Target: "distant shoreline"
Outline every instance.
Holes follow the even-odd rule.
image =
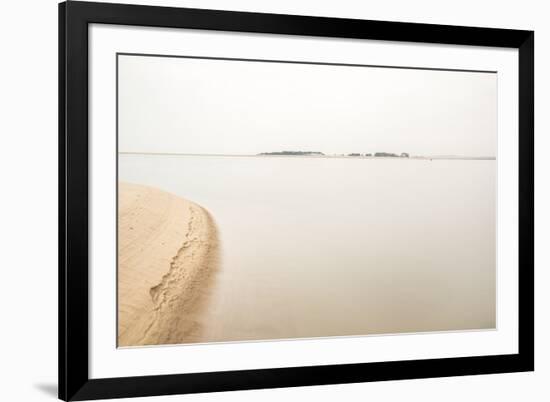
[[[368,159],[401,160],[496,160],[496,157],[492,156],[412,156],[406,157],[384,156],[360,156],[338,155],[265,155],[243,154],[204,154],[182,153],[158,152],[127,152],[119,151],[118,155],[142,155],[165,156],[185,156],[208,157],[236,157],[259,158],[300,158],[323,159]]]

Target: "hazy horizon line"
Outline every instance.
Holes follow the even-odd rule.
[[[380,151],[372,152],[369,157],[365,154],[357,155],[344,154],[340,153],[328,154],[324,153],[321,155],[317,154],[309,155],[307,154],[301,155],[260,153],[254,154],[239,154],[233,153],[229,154],[211,153],[195,153],[173,152],[147,151],[118,151],[118,154],[135,155],[161,155],[184,156],[200,156],[223,157],[297,157],[320,158],[340,158],[344,157],[349,158],[379,158],[416,159],[420,158],[435,159],[479,159],[496,160],[496,156],[484,155],[470,155],[448,154],[436,154],[432,155],[428,154],[411,154],[407,157],[393,156],[375,156],[374,154],[378,152],[387,152],[385,151]],[[291,151],[273,151],[276,152],[293,152]],[[321,152],[319,151],[302,151],[305,152]]]

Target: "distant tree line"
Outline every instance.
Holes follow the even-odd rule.
[[[321,152],[315,151],[278,151],[274,152],[264,152],[257,155],[275,155],[298,156],[324,156],[325,154]],[[376,152],[373,157],[395,157],[408,158],[409,154],[405,152],[400,154],[385,152]],[[353,157],[359,157],[363,156],[367,157],[371,157],[374,155],[371,153],[367,153],[363,154],[359,153],[350,153],[346,156]],[[344,156],[344,154],[341,155]]]
[[[376,152],[374,155],[376,157],[397,157],[408,158],[409,154],[404,152],[399,155],[395,153],[381,152]],[[350,153],[346,156],[355,157],[363,156],[367,157],[371,157],[372,155],[371,153],[366,153],[363,155],[359,153]]]
[[[290,155],[294,156],[315,155],[323,156],[325,154],[321,152],[311,151],[280,151],[278,152],[268,152],[258,154],[260,155]]]

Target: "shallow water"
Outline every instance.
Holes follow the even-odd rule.
[[[119,180],[157,187],[193,201],[208,209],[217,223],[222,247],[221,260],[202,321],[204,342],[450,330],[494,328],[496,318],[496,160],[443,160],[262,157],[167,156],[163,155],[119,155]]]

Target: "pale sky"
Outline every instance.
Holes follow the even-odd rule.
[[[276,63],[133,56],[120,55],[119,60],[119,152],[165,152],[203,154],[250,154],[286,150],[319,151],[328,154],[382,152],[407,152],[414,155],[496,156],[497,120],[497,73],[464,72]]]

